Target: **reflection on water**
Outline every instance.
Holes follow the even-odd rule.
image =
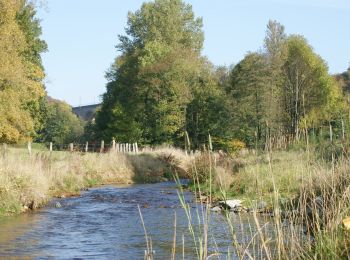
[[[24,214],[19,217],[0,219],[0,258],[9,257],[43,259],[51,258],[60,259],[143,259],[146,246],[143,230],[137,206],[140,205],[147,230],[152,239],[155,259],[170,259],[174,230],[174,213],[177,217],[177,258],[182,260],[182,239],[185,238],[185,249],[186,259],[196,259],[193,243],[188,228],[188,221],[183,209],[180,207],[177,193],[174,183],[153,184],[108,186],[89,190],[80,197],[60,200],[62,208],[55,208],[55,201],[48,207],[34,213]],[[230,231],[223,215],[219,214],[212,214],[209,236],[210,250],[225,253],[217,259],[227,259],[225,255],[232,243]],[[232,214],[234,226],[237,233],[238,242],[246,244],[256,231],[250,225],[252,218],[249,214],[241,215]],[[197,220],[195,204],[190,204],[192,208],[193,220]],[[191,194],[185,193],[186,200],[190,202],[192,198]]]

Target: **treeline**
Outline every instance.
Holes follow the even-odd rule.
[[[33,140],[39,142],[70,142],[75,140],[82,135],[83,129],[83,123],[71,112],[71,107],[63,102],[51,99],[47,95],[44,84],[45,73],[42,63],[41,54],[47,51],[48,48],[46,42],[41,39],[42,30],[40,25],[40,21],[36,18],[36,6],[31,2],[23,0],[0,0],[0,143],[17,143]]]
[[[349,128],[349,76],[348,72],[333,76],[329,74],[326,62],[316,54],[303,36],[286,34],[283,25],[275,21],[268,21],[265,38],[259,51],[248,53],[235,67],[217,67],[201,54],[204,38],[202,19],[195,16],[191,6],[180,0],[157,0],[145,3],[135,12],[129,12],[125,36],[120,34],[117,49],[119,53],[106,75],[108,81],[101,108],[97,113],[96,120],[85,124],[72,113],[71,107],[63,102],[48,98],[43,81],[45,74],[40,55],[47,50],[47,45],[41,38],[41,29],[34,5],[26,0],[0,0],[0,142],[15,143],[30,140],[60,144],[84,141],[104,141],[108,143],[113,139],[121,143],[137,143],[145,145],[171,144],[182,147],[189,143],[192,150],[208,143],[209,134],[216,149],[233,150],[243,146],[264,148],[272,140],[300,140],[312,134],[315,139],[330,138],[324,128],[332,128],[334,135],[344,137],[345,130]]]
[[[347,117],[348,109],[339,84],[333,76],[329,74],[326,62],[316,54],[302,35],[287,35],[283,26],[275,21],[269,21],[264,42],[260,51],[248,53],[241,62],[230,68],[216,67],[201,54],[204,37],[202,29],[202,19],[195,17],[191,6],[179,0],[156,0],[143,4],[138,11],[128,14],[128,21],[125,35],[120,36],[117,48],[120,53],[107,73],[108,82],[101,109],[97,115],[95,124],[89,127],[92,138],[99,138],[107,141],[113,138],[122,142],[136,142],[153,145],[165,143],[184,146],[186,133],[188,133],[192,147],[197,148],[208,141],[209,133],[212,137],[215,145],[220,148],[232,145],[263,146],[267,139],[283,137],[298,139],[309,130],[318,131],[329,124],[338,125]]]

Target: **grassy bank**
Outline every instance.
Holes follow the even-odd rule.
[[[192,170],[193,184],[192,189],[202,197],[210,199],[205,199],[209,209],[211,201],[230,199],[239,199],[243,200],[243,205],[251,209],[256,221],[251,224],[251,229],[244,233],[250,233],[246,244],[237,243],[236,234],[239,230],[234,229],[229,217],[227,217],[228,226],[232,233],[232,242],[236,251],[235,254],[241,258],[259,258],[263,255],[265,259],[350,259],[350,228],[346,224],[346,220],[350,215],[350,160],[345,156],[336,161],[329,162],[313,156],[317,153],[312,153],[291,150],[293,151],[280,151],[267,153],[238,155],[234,158],[227,158],[214,154],[202,154],[202,158],[196,158],[196,163]],[[274,217],[269,220],[268,229],[259,222],[257,214],[271,212]],[[201,213],[205,228],[210,226],[210,213],[205,210]],[[205,244],[199,244],[204,256],[211,254]],[[200,241],[205,241],[206,229],[196,239]],[[258,204],[264,205],[260,212]],[[256,245],[255,250],[250,248],[252,244]]]
[[[174,154],[179,158],[186,156],[179,150],[167,148],[162,148],[154,150],[147,150],[137,155],[133,155],[114,153],[99,154],[97,153],[82,153],[54,152],[50,155],[49,151],[33,151],[33,155],[29,156],[25,149],[7,149],[7,153],[0,158],[0,215],[8,215],[15,214],[44,205],[53,197],[62,197],[76,195],[83,189],[98,185],[112,183],[135,183],[156,182],[171,178],[174,171],[182,173],[186,173],[186,160],[183,160],[181,164],[175,163]]]

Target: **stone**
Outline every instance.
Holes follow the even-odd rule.
[[[61,208],[63,206],[59,203],[61,202],[56,202],[55,207],[56,208]]]
[[[242,201],[237,199],[232,199],[234,200],[219,201],[219,205],[225,209],[228,209],[233,210],[233,209],[241,207]]]
[[[221,210],[222,209],[218,206],[216,206],[210,209],[212,212],[220,212]]]

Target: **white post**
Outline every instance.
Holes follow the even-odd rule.
[[[53,143],[51,141],[50,144],[50,148],[49,146],[50,152],[50,156],[52,153],[53,147]]]
[[[69,147],[70,152],[73,152],[74,150],[74,145],[75,144],[71,143],[70,142]]]
[[[114,138],[112,141],[112,151],[115,152],[116,152],[116,144]]]
[[[85,147],[85,153],[89,152],[88,151],[88,142],[86,142]]]
[[[104,150],[104,140],[101,141],[100,153],[102,153]]]
[[[28,142],[28,146],[27,144],[28,148],[28,152],[31,157],[32,152],[32,149],[31,142]]]
[[[136,154],[138,154],[139,150],[138,152],[138,145],[136,141],[135,146],[136,150]]]
[[[7,157],[6,156],[7,150],[7,144],[5,143],[3,143],[3,158]]]

